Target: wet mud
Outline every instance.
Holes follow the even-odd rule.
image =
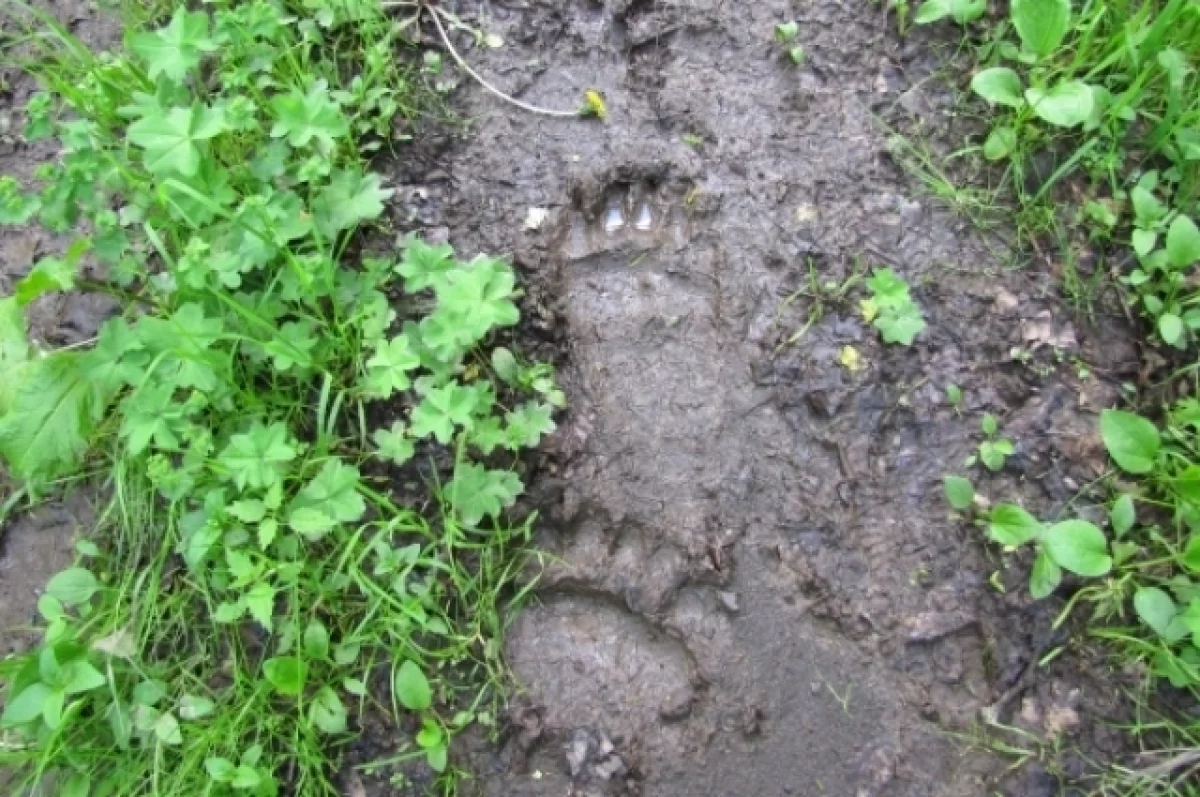
[[[476,48],[465,34],[455,44],[503,90],[540,106],[574,108],[589,88],[604,92],[608,120],[551,119],[519,111],[464,81],[454,101],[471,126],[461,137],[430,130],[391,169],[395,227],[449,240],[462,254],[504,253],[527,282],[526,321],[541,346],[557,345],[570,402],[530,491],[542,514],[538,543],[557,558],[543,574],[536,602],[515,620],[506,644],[519,689],[496,742],[470,737],[455,752],[477,775],[467,790],[487,795],[921,795],[1056,794],[1057,781],[1035,766],[1013,776],[1002,761],[961,742],[986,708],[1043,739],[1104,756],[1120,744],[1104,722],[1117,711],[1118,692],[1096,656],[1075,648],[1035,671],[1037,658],[1069,637],[1049,629],[1059,605],[1031,602],[1022,585],[1028,562],[1000,559],[944,504],[940,480],[974,451],[981,412],[994,412],[1018,450],[1002,475],[971,474],[982,492],[1051,515],[1104,467],[1094,419],[1137,369],[1138,354],[1120,317],[1087,324],[1063,305],[1052,270],[1010,271],[1003,246],[921,193],[890,157],[886,124],[928,123],[949,111],[954,98],[937,86],[927,40],[895,38],[890,21],[870,3],[701,0],[493,0],[442,5],[506,41],[500,49]],[[68,559],[75,517],[49,510],[8,525],[0,565],[0,630],[32,618],[38,587]],[[930,324],[913,347],[884,347],[851,301],[815,307],[808,280],[838,283],[876,267],[891,267],[908,281]],[[65,306],[40,309],[34,331],[50,344],[87,339],[106,311]],[[1,290],[55,242],[26,229],[0,231]],[[19,144],[11,126],[0,128],[0,171],[24,178],[47,152]],[[771,39],[775,23],[798,20],[808,63],[796,69]],[[30,88],[13,79],[0,111],[10,120]],[[855,347],[865,367],[852,373],[840,361],[845,346]],[[958,410],[944,400],[947,384],[961,385],[966,399]],[[399,793],[358,779],[349,794]],[[370,741],[385,750],[387,730]]]

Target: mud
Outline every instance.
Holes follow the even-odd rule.
[[[975,448],[980,413],[993,411],[1019,450],[1002,476],[973,475],[982,492],[1052,515],[1103,466],[1094,417],[1137,369],[1138,354],[1119,317],[1085,325],[1061,304],[1054,270],[1009,271],[1005,249],[923,195],[894,164],[883,126],[934,122],[951,109],[953,96],[937,89],[927,40],[894,38],[889,21],[868,3],[703,0],[495,0],[442,5],[506,41],[497,51],[456,44],[504,90],[538,105],[573,109],[593,87],[608,99],[608,121],[558,120],[522,113],[465,82],[455,101],[473,126],[463,139],[422,135],[393,171],[395,226],[449,239],[461,253],[506,253],[530,287],[525,309],[536,339],[559,344],[571,403],[531,491],[543,514],[539,544],[562,560],[544,573],[537,603],[515,620],[507,652],[522,689],[502,727],[501,744],[465,739],[456,753],[478,776],[471,789],[493,795],[961,795],[1057,793],[1056,781],[1035,768],[1006,779],[1006,764],[947,735],[969,730],[985,708],[1045,739],[1103,756],[1119,743],[1104,725],[1119,693],[1102,666],[1073,648],[1042,670],[1030,665],[1067,636],[1049,632],[1057,604],[1030,602],[1021,583],[1028,563],[991,556],[973,530],[947,512],[940,483]],[[886,265],[908,279],[930,325],[912,348],[884,347],[858,316],[856,302],[829,305],[802,336],[812,299],[787,300],[808,284],[810,265],[823,283]],[[36,586],[64,562],[71,521],[13,524],[0,563],[0,629],[22,622],[33,613]],[[51,242],[20,230],[0,232],[3,289]],[[41,335],[51,343],[87,337],[104,312],[51,308]],[[775,23],[797,19],[809,62],[797,70],[770,39]],[[10,133],[0,143],[0,170],[27,176],[44,151],[22,147]],[[838,362],[843,346],[855,346],[867,368],[851,374]],[[387,785],[356,782],[347,793],[395,794]],[[951,382],[964,388],[961,414],[943,399]],[[3,102],[20,105],[28,88],[16,82]],[[370,741],[384,750],[394,741],[379,727]]]

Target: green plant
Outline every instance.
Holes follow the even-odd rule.
[[[799,32],[798,22],[792,21],[787,23],[777,24],[774,29],[775,42],[786,48],[786,53],[794,65],[802,66],[807,58],[804,48],[797,43]]]
[[[1007,438],[999,437],[999,426],[996,417],[990,413],[985,413],[981,421],[981,430],[985,438],[978,445],[977,454],[969,456],[964,466],[971,467],[978,461],[982,463],[987,469],[993,472],[997,472],[1003,469],[1008,457],[1015,453],[1015,448],[1013,442]]]
[[[316,2],[288,10],[271,3],[218,0],[201,12],[176,9],[165,26],[130,33],[129,50],[95,56],[51,18],[31,12],[49,51],[26,65],[47,87],[28,116],[62,143],[61,160],[39,170],[40,192],[28,193],[9,179],[0,184],[9,223],[36,218],[54,230],[89,229],[60,255],[43,258],[0,304],[0,355],[7,378],[0,394],[0,455],[32,493],[50,490],[65,475],[106,471],[110,500],[79,563],[53,578],[38,606],[45,624],[41,645],[0,665],[8,690],[0,726],[14,741],[2,755],[18,790],[65,782],[82,794],[333,794],[338,742],[362,716],[380,715],[450,784],[449,739],[469,723],[490,717],[486,702],[503,676],[498,643],[505,601],[525,594],[516,588],[531,521],[506,516],[522,490],[518,456],[554,429],[553,412],[565,402],[548,364],[526,363],[495,343],[495,333],[518,323],[520,292],[510,265],[485,255],[467,261],[410,235],[398,255],[369,251],[357,230],[380,221],[391,192],[367,164],[357,141],[386,129],[418,96],[403,65],[392,57],[395,29],[377,7]],[[48,292],[105,291],[122,307],[89,344],[45,353],[25,335],[24,310]],[[110,281],[83,280],[78,271],[85,255],[110,266]],[[397,476],[426,487],[402,499],[388,492]],[[393,672],[383,693],[370,686],[382,670]]]
[[[864,319],[879,331],[884,342],[910,346],[918,334],[925,329],[926,325],[920,309],[911,297],[908,285],[889,268],[874,270],[872,277],[865,282],[872,296],[860,302],[860,310]]]

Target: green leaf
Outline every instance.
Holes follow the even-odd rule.
[[[1172,623],[1178,614],[1178,609],[1170,595],[1162,589],[1154,587],[1139,587],[1134,596],[1133,603],[1136,613],[1143,622],[1160,636],[1167,638],[1171,632]]]
[[[950,16],[960,25],[964,25],[982,16],[986,9],[986,0],[925,0],[915,14],[913,19],[916,24],[929,24]]]
[[[449,271],[443,281],[435,286],[438,302],[436,312],[422,320],[420,327],[423,341],[442,361],[451,361],[477,343],[494,328],[512,326],[519,321],[519,311],[512,300],[516,295],[514,274],[506,263],[492,258],[479,257],[466,267]]]
[[[1101,436],[1110,455],[1120,468],[1131,474],[1146,474],[1153,470],[1161,443],[1158,430],[1150,421],[1135,414],[1123,411],[1105,410],[1101,415]]]
[[[267,488],[279,482],[298,453],[286,426],[279,422],[266,426],[256,420],[246,433],[232,435],[229,443],[219,456],[218,461],[225,469],[224,478],[234,482],[239,490]]]
[[[315,695],[309,709],[309,721],[321,731],[327,734],[337,734],[345,732],[347,725],[347,711],[343,703],[335,691],[330,686],[323,686]]]
[[[81,772],[75,772],[66,780],[58,794],[58,797],[88,797],[91,790],[91,777],[87,773]]]
[[[1055,563],[1045,550],[1040,550],[1032,566],[1030,578],[1030,590],[1032,597],[1039,600],[1049,596],[1058,586],[1061,582],[1062,574],[1060,567]]]
[[[927,327],[919,308],[914,304],[910,302],[898,307],[883,307],[874,322],[874,326],[880,331],[882,339],[885,343],[900,344],[906,346],[911,346],[916,336]]]
[[[288,94],[276,96],[271,102],[271,109],[276,120],[270,134],[272,138],[285,138],[290,145],[297,148],[305,147],[314,142],[320,151],[327,153],[332,151],[338,139],[347,137],[349,133],[348,123],[337,104],[332,99],[325,81],[319,80],[313,83],[305,94],[294,88]]]
[[[313,210],[318,229],[327,237],[381,216],[385,207],[384,202],[394,194],[394,190],[382,188],[380,175],[373,173],[363,173],[356,171],[339,170],[333,174],[330,184],[321,191],[314,203]]]
[[[539,443],[543,435],[548,435],[555,430],[556,426],[552,419],[553,407],[533,401],[529,401],[521,405],[517,410],[507,413],[506,418],[507,427],[505,431],[508,449],[516,451],[521,448],[535,448]]]
[[[1058,48],[1070,28],[1071,8],[1070,0],[1011,0],[1011,13],[1012,21],[1025,49],[1041,57],[1048,56]]]
[[[169,745],[177,745],[182,744],[183,740],[182,733],[178,721],[172,713],[168,712],[164,712],[158,718],[154,725],[154,734],[163,743]]]
[[[136,704],[144,706],[151,707],[155,705],[165,697],[166,693],[166,686],[163,682],[152,679],[147,679],[139,682],[135,687],[133,693],[133,699]]]
[[[211,779],[219,783],[225,783],[230,781],[234,774],[236,767],[233,763],[227,759],[219,757],[211,757],[204,760],[205,768]]]
[[[993,129],[984,143],[983,148],[984,157],[991,161],[1001,160],[1011,154],[1017,145],[1017,133],[1014,128],[1007,126],[1000,126]]]
[[[902,306],[911,302],[909,287],[905,281],[896,275],[892,269],[888,268],[874,269],[872,277],[866,281],[866,285],[871,292],[876,303],[879,308]]]
[[[6,703],[3,714],[0,718],[0,727],[7,729],[21,726],[39,719],[43,714],[43,706],[52,693],[51,688],[40,682],[36,682],[27,687],[14,697],[9,699]]]
[[[273,627],[273,616],[276,591],[272,585],[264,582],[256,584],[244,594],[243,602],[251,617],[256,621],[269,633]]]
[[[103,674],[86,660],[77,660],[66,666],[67,677],[62,690],[68,695],[83,693],[100,688],[107,684],[107,680]]]
[[[298,696],[303,691],[307,675],[307,664],[301,659],[294,657],[275,657],[266,660],[263,664],[263,674],[279,693],[285,696]]]
[[[1154,227],[1156,223],[1166,215],[1167,209],[1153,193],[1151,189],[1139,184],[1130,190],[1130,200],[1133,206],[1137,225],[1142,228],[1148,230]]]
[[[1112,569],[1112,560],[1108,553],[1107,541],[1102,531],[1090,522],[1079,520],[1066,520],[1049,527],[1045,532],[1044,544],[1047,554],[1062,568],[1078,575],[1089,577],[1096,577],[1105,575]]]
[[[14,295],[19,306],[24,307],[46,293],[71,291],[75,286],[75,279],[80,268],[79,258],[87,246],[80,246],[62,258],[52,256],[40,259],[30,272],[16,284]]]
[[[448,273],[459,267],[454,258],[454,251],[447,243],[431,247],[412,234],[406,238],[404,257],[395,270],[405,279],[405,290],[409,293],[415,293],[425,289],[439,286],[443,284]]]
[[[959,476],[947,475],[943,479],[944,494],[951,507],[959,511],[967,511],[973,504],[975,493],[973,485],[970,480]]]
[[[777,24],[774,28],[774,35],[777,42],[782,43],[789,43],[793,41],[798,37],[799,31],[799,24],[793,20],[789,22]]]
[[[1181,472],[1171,479],[1170,483],[1175,492],[1186,501],[1200,507],[1200,464],[1191,464]]]
[[[988,536],[994,541],[1008,547],[1017,547],[1037,537],[1042,529],[1042,524],[1023,508],[1010,504],[998,504],[989,513]]]
[[[190,721],[194,721],[211,715],[215,709],[216,705],[213,701],[207,698],[189,694],[184,696],[180,699],[178,711],[181,718]]]
[[[415,454],[415,445],[413,440],[406,435],[406,427],[402,421],[395,421],[390,429],[380,429],[373,432],[372,439],[376,447],[376,456],[397,465],[402,465],[409,461]]]
[[[1032,88],[1026,90],[1025,98],[1037,116],[1051,125],[1066,128],[1079,126],[1088,120],[1094,109],[1094,95],[1089,86],[1078,80],[1059,83],[1050,89]]]
[[[448,748],[444,744],[426,749],[426,759],[429,766],[436,772],[440,773],[444,771],[448,762]]]
[[[1186,568],[1195,573],[1200,573],[1200,533],[1194,533],[1190,537],[1184,549],[1182,556],[1182,562]]]
[[[27,223],[41,207],[41,200],[35,195],[22,193],[20,185],[12,176],[0,176],[0,225],[19,225]]]
[[[1020,78],[1014,70],[1004,67],[994,67],[978,72],[971,81],[971,89],[991,105],[1003,105],[1019,109],[1025,102],[1022,94],[1023,86]]]
[[[478,398],[475,392],[453,380],[445,386],[430,389],[419,404],[413,409],[410,418],[412,436],[419,439],[432,435],[443,445],[448,444],[454,435],[455,426],[469,426],[472,422],[472,418]]]
[[[426,711],[432,704],[432,692],[428,681],[419,666],[411,660],[406,660],[396,670],[393,685],[393,691],[396,698],[405,708],[411,711]]]
[[[1184,327],[1182,319],[1179,316],[1172,313],[1163,313],[1158,319],[1158,331],[1164,342],[1171,345],[1176,345],[1182,340],[1184,332]]]
[[[305,654],[311,659],[325,659],[329,652],[329,634],[324,624],[317,620],[313,620],[307,626],[304,632],[303,639]]]
[[[352,523],[362,518],[366,511],[365,501],[358,491],[360,484],[360,472],[335,457],[325,461],[317,475],[302,488],[292,503],[293,509],[310,508],[318,509],[338,523]]]
[[[94,595],[98,591],[99,583],[96,578],[89,570],[77,566],[60,572],[50,579],[46,587],[46,593],[68,606],[87,603]]]
[[[1131,245],[1139,258],[1144,258],[1154,249],[1157,242],[1158,235],[1155,231],[1140,229],[1134,229],[1131,235]]]
[[[1114,534],[1119,538],[1131,530],[1136,520],[1136,511],[1133,499],[1129,494],[1123,494],[1114,503],[1109,512],[1110,523],[1113,529]]]
[[[262,777],[259,773],[253,766],[242,764],[237,767],[230,781],[230,786],[234,789],[240,791],[250,791],[258,788],[262,782]]]
[[[258,523],[266,516],[267,510],[264,502],[258,499],[247,499],[234,502],[228,506],[228,511],[232,516],[241,521],[247,523]]]
[[[131,44],[134,53],[147,63],[147,74],[152,82],[161,74],[176,82],[180,82],[200,63],[203,53],[216,51],[217,43],[208,37],[208,15],[199,12],[189,13],[184,7],[178,7],[167,27],[154,32],[139,34],[133,37]]]
[[[484,516],[498,517],[504,508],[511,507],[524,488],[516,474],[510,471],[489,470],[482,465],[461,460],[456,466],[453,478],[446,488],[446,498],[465,526],[477,526]]]
[[[422,361],[414,349],[409,338],[403,333],[386,342],[381,342],[372,356],[366,363],[367,373],[365,388],[370,398],[385,399],[391,397],[394,393],[406,390],[411,386],[411,380],[408,374],[420,367]]]
[[[144,149],[146,166],[151,172],[160,173],[177,172],[185,177],[191,177],[199,173],[202,157],[201,142],[212,138],[227,129],[222,110],[196,104],[188,108],[177,107],[142,118],[129,126],[127,136],[130,142]]]
[[[1175,267],[1180,269],[1185,268],[1200,260],[1200,231],[1190,217],[1181,214],[1175,218],[1168,230],[1166,242],[1166,249],[1169,262]]]
[[[510,350],[504,347],[496,347],[491,353],[491,366],[497,377],[507,384],[515,386],[519,375],[520,369],[515,357]]]

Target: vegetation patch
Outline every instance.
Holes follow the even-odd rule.
[[[82,473],[102,481],[108,500],[93,536],[79,543],[77,564],[52,578],[38,608],[46,623],[41,645],[1,665],[7,689],[0,725],[0,766],[14,773],[16,790],[39,787],[64,795],[341,794],[333,779],[365,716],[397,727],[398,761],[421,758],[448,791],[459,777],[447,759],[449,738],[472,722],[490,723],[502,670],[499,639],[532,521],[507,516],[522,489],[518,456],[554,429],[553,412],[565,402],[549,368],[495,345],[495,332],[520,323],[513,268],[494,257],[458,258],[451,248],[408,237],[398,254],[368,252],[358,231],[380,221],[391,192],[363,154],[389,146],[396,121],[419,112],[422,90],[397,54],[399,32],[374,3],[215,0],[198,12],[180,8],[159,23],[130,27],[121,50],[95,55],[52,19],[22,6],[4,21],[23,33],[9,43],[47,90],[28,104],[26,139],[58,137],[62,155],[37,173],[39,189],[0,179],[0,223],[38,222],[71,240],[62,254],[42,259],[0,304],[0,454],[30,496],[42,495]],[[99,291],[117,298],[121,309],[84,345],[46,352],[26,337],[25,308],[49,292]]]

